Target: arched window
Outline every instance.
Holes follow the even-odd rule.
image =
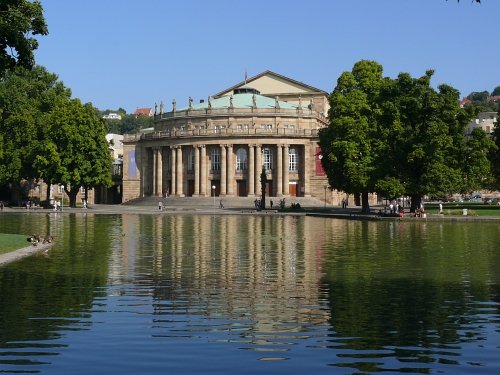
[[[245,148],[238,148],[237,152],[236,153],[236,171],[240,171],[239,172],[247,170],[247,152]]]
[[[267,170],[272,170],[273,168],[272,152],[270,148],[268,147],[264,147],[262,150],[262,164],[267,172]]]
[[[289,151],[289,171],[292,172],[297,172],[298,170],[299,161],[298,158],[298,150],[295,148],[290,148]]]
[[[216,147],[213,147],[211,151],[211,172],[220,172],[220,163],[221,159],[220,154],[220,148]]]

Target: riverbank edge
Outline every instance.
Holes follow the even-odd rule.
[[[39,244],[36,246],[32,245],[25,247],[0,255],[0,267],[5,265],[19,260],[26,257],[39,253],[46,251],[52,247],[53,244],[53,243]]]
[[[500,221],[500,216],[454,216],[439,214],[427,214],[426,218],[420,218],[408,216],[398,217],[389,217],[379,216],[375,214],[345,213],[337,213],[315,212],[308,212],[307,216],[343,219],[356,220],[369,220],[394,221],[417,222],[490,222],[495,222]]]
[[[382,209],[378,206],[372,207],[372,213],[368,214],[362,213],[360,207],[342,209],[335,207],[326,208],[320,207],[306,207],[300,210],[296,211],[291,210],[281,211],[274,209],[257,210],[252,208],[238,207],[222,208],[214,208],[189,206],[177,207],[166,207],[160,212],[156,207],[144,206],[120,205],[97,205],[86,209],[80,208],[65,208],[64,211],[56,211],[45,209],[28,210],[21,208],[12,208],[6,209],[2,212],[21,213],[35,215],[39,214],[50,215],[81,214],[130,214],[169,215],[190,215],[194,214],[207,215],[246,215],[269,216],[275,215],[280,216],[307,216],[331,218],[357,220],[381,220],[404,221],[421,222],[432,221],[461,222],[478,221],[482,222],[493,221],[500,221],[500,216],[473,216],[469,215],[459,216],[455,216],[439,214],[427,214],[425,218],[412,217],[407,213],[404,217],[394,216],[380,216],[376,213]]]

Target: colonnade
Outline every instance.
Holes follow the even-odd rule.
[[[200,196],[211,196],[213,183],[217,182],[218,195],[225,196],[238,196],[237,185],[237,179],[246,181],[246,195],[251,196],[260,195],[261,187],[260,177],[262,170],[263,160],[262,155],[263,147],[270,147],[274,156],[272,173],[270,177],[274,183],[272,195],[289,196],[289,155],[290,145],[284,144],[265,145],[261,144],[240,145],[226,144],[209,145],[203,144],[196,144],[192,145],[177,145],[148,147],[144,149],[142,160],[141,179],[143,195],[149,195],[162,196],[166,194],[182,197],[187,195]],[[236,152],[241,146],[247,151],[247,162],[246,169],[236,172]],[[220,170],[211,171],[210,153],[213,147],[220,147]],[[300,146],[300,156],[303,168],[301,183],[305,188],[306,147]],[[194,162],[188,166],[188,157],[192,149]]]

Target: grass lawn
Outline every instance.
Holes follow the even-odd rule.
[[[27,237],[29,236],[24,235],[10,234],[0,233],[0,254],[6,253],[15,250],[28,246]]]
[[[491,205],[487,205],[480,203],[475,204],[473,203],[443,203],[443,214],[453,216],[462,216],[464,207],[468,210],[468,215],[473,216],[500,216],[500,206]],[[430,213],[439,213],[439,209],[437,204],[432,203],[425,206],[426,211]]]

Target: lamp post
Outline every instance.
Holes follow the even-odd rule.
[[[328,186],[329,185],[324,185],[324,207],[326,210],[326,193]]]
[[[214,185],[212,185],[211,188],[212,188],[213,202],[213,207],[215,211],[215,190],[216,186]]]

